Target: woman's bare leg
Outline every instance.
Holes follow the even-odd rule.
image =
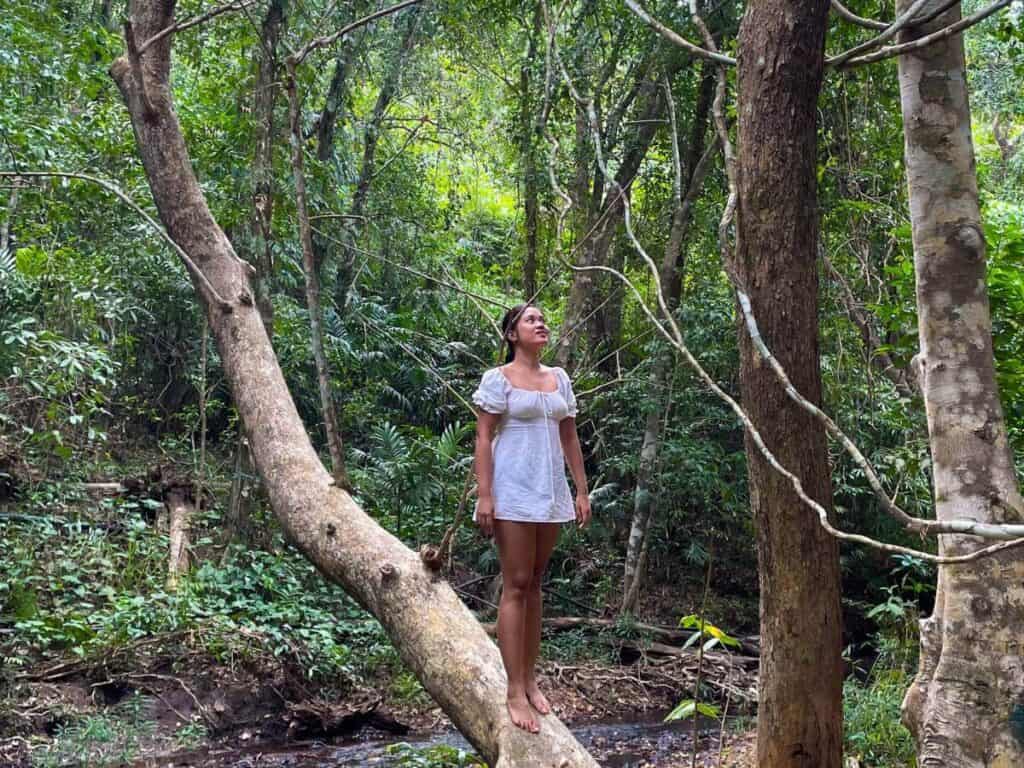
[[[533,578],[537,545],[536,524],[499,520],[494,520],[494,529],[503,579],[503,588],[499,606],[497,631],[500,650],[508,679],[507,704],[510,717],[515,725],[533,733],[539,732],[539,725],[530,707],[526,692],[527,680],[526,654],[527,644],[527,611],[528,595]]]
[[[540,690],[536,681],[536,665],[539,655],[542,630],[542,607],[543,599],[541,587],[544,573],[558,538],[560,526],[555,523],[537,523],[536,548],[532,577],[526,603],[526,636],[525,659],[526,695],[536,711],[543,715],[549,714],[551,710],[549,701]]]

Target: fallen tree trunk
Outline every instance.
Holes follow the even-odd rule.
[[[568,768],[598,766],[557,718],[543,717],[540,735],[530,735],[512,725],[505,707],[506,680],[497,649],[451,588],[430,574],[415,554],[366,515],[343,489],[337,487],[315,453],[291,397],[253,299],[247,263],[238,258],[210,212],[193,170],[173,105],[169,83],[171,34],[153,43],[140,56],[137,44],[173,24],[174,0],[132,0],[126,31],[128,56],[116,60],[110,69],[129,111],[139,151],[160,217],[171,238],[179,247],[206,312],[232,394],[273,509],[288,537],[321,571],[379,619],[402,658],[457,727],[493,767]]]

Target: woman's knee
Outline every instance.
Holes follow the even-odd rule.
[[[532,588],[533,576],[531,572],[526,570],[503,574],[503,595],[511,599],[525,599]]]

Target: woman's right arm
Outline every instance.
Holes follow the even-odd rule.
[[[501,417],[500,414],[493,414],[478,408],[475,449],[474,454],[478,502],[476,520],[482,534],[489,537],[493,534],[494,509],[493,492],[493,463],[492,442],[494,434]]]

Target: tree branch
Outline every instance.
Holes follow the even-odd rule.
[[[221,310],[227,313],[232,312],[232,305],[220,296],[198,266],[189,256],[152,217],[116,185],[99,177],[81,173],[54,171],[0,171],[0,178],[67,178],[87,181],[97,185],[114,195],[131,208],[174,250],[189,271],[197,277],[203,286],[207,295]]]
[[[844,63],[858,54],[876,48],[891,39],[902,29],[912,22],[922,7],[933,0],[915,0],[905,12],[895,19],[893,23],[878,35],[833,57],[826,58],[826,66],[835,67],[841,67]]]
[[[309,54],[318,49],[329,46],[345,35],[380,18],[390,15],[418,3],[423,0],[403,0],[398,3],[370,14],[348,24],[332,34],[312,40],[296,53],[289,57],[295,67],[301,64]]]
[[[953,24],[910,42],[882,48],[872,53],[848,60],[839,67],[848,68],[871,63],[903,54],[911,51],[920,49],[956,34],[984,20],[995,13],[1011,5],[1014,0],[996,0],[998,1],[968,16]]]
[[[736,60],[725,55],[702,48],[690,42],[654,18],[635,0],[625,0],[625,4],[634,14],[662,36],[666,40],[696,56],[728,65],[736,65]]]
[[[138,48],[138,54],[142,54],[151,46],[168,35],[173,34],[203,23],[217,16],[234,11],[242,10],[253,4],[256,0],[232,0],[232,2],[216,7],[205,13],[191,18],[183,22],[174,24],[165,28],[148,39]]]
[[[865,28],[877,30],[885,30],[889,25],[889,23],[859,16],[850,11],[837,0],[831,0],[831,6],[838,16],[849,22]]]

